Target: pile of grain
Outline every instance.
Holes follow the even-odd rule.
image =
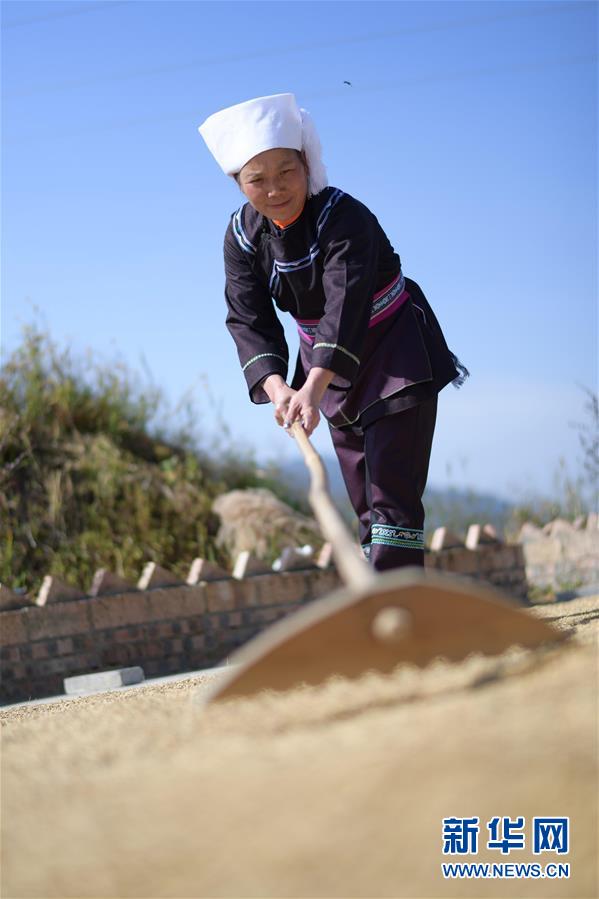
[[[423,671],[407,668],[386,677],[369,675],[352,684],[335,678],[324,686],[204,708],[201,703],[204,686],[200,679],[54,704],[3,711],[4,896],[83,897],[365,897],[596,896],[597,698],[597,623],[599,597],[544,608],[538,613],[557,618],[560,625],[578,629],[577,639],[555,650],[511,651],[497,659],[471,658],[459,665],[436,664]],[[570,862],[570,880],[445,881],[440,874],[443,817],[479,816],[483,845],[476,860]],[[533,816],[571,816],[571,855],[532,857],[532,846],[506,857],[486,848],[486,821],[496,816],[526,817],[528,837]]]

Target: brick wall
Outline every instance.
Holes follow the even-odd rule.
[[[33,606],[0,612],[0,636],[1,702],[6,703],[63,693],[63,677],[140,664],[148,678],[212,666],[224,660],[230,652],[274,621],[283,617],[305,603],[334,589],[339,583],[336,571],[329,569],[259,575],[240,581],[231,579],[200,584],[159,588],[54,603],[41,607]]]
[[[251,565],[243,579],[233,578],[223,571],[224,579],[198,583],[154,586],[144,575],[137,586],[113,588],[109,594],[93,596],[58,582],[48,589],[44,585],[35,605],[29,597],[19,597],[4,587],[0,590],[0,654],[0,703],[8,703],[63,693],[63,678],[95,671],[139,665],[148,678],[213,666],[225,660],[232,651],[273,622],[339,586],[339,578],[334,568],[309,568],[299,571],[251,574]],[[488,529],[473,525],[464,544],[442,528],[433,536],[433,550],[426,553],[425,564],[430,568],[488,582],[514,596],[525,597],[527,589],[522,546],[502,544]],[[160,569],[154,573],[160,579],[170,575]]]
[[[176,586],[87,598],[5,611],[0,614],[1,701],[5,703],[62,693],[64,677],[140,664],[148,678],[208,667],[224,660],[230,652],[270,624],[307,602],[334,589],[339,583],[336,571],[330,569],[254,576],[244,581],[226,580],[190,586]]]

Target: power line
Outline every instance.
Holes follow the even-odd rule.
[[[5,94],[6,99],[24,97],[42,93],[55,93],[95,84],[122,81],[168,74],[191,69],[245,62],[318,50],[325,50],[340,46],[384,41],[440,31],[497,24],[501,22],[577,11],[587,7],[566,2],[553,4],[516,13],[509,12],[486,16],[480,16],[451,20],[394,31],[389,31],[343,37],[330,40],[305,42],[276,49],[266,47],[255,50],[190,60],[186,62],[132,69],[86,78],[60,82],[52,84],[46,83]],[[101,6],[124,2],[129,4],[131,0],[112,0],[112,2]]]
[[[48,21],[104,10],[111,7],[115,7],[130,4],[134,0],[98,0],[98,2],[87,2],[77,8],[49,13],[25,19],[18,19],[7,22],[3,22],[2,29],[4,30],[13,29]]]
[[[469,81],[498,74],[502,75],[513,72],[531,72],[549,68],[596,63],[598,58],[596,53],[587,56],[571,57],[557,57],[511,65],[500,64],[496,66],[450,71],[393,81],[388,80],[353,87],[352,96],[362,93],[382,93],[403,90],[407,87],[432,84],[442,82],[465,80]],[[13,140],[7,137],[3,138],[3,144],[12,146],[25,143],[61,139],[113,131],[119,131],[135,127],[167,121],[187,121],[194,131],[199,117],[197,109],[159,116],[155,115],[123,119],[98,126],[93,126],[52,135],[45,132],[32,133]],[[336,87],[328,90],[309,92],[301,97],[307,101],[339,96],[348,97],[347,88]]]

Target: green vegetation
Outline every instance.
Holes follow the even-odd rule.
[[[97,568],[106,567],[136,582],[146,561],[154,560],[183,577],[195,555],[226,565],[231,563],[215,540],[219,522],[210,507],[215,497],[231,489],[264,486],[301,511],[308,511],[278,480],[276,470],[259,470],[250,454],[242,457],[223,447],[210,453],[197,447],[197,413],[188,399],[173,411],[158,388],[143,382],[121,363],[100,364],[90,353],[78,360],[70,350],[62,350],[37,325],[25,328],[22,344],[0,369],[0,582],[36,593],[43,576],[49,573],[82,586],[88,586]],[[168,433],[156,423],[175,420],[181,422]]]
[[[44,575],[53,574],[85,588],[98,568],[105,567],[135,582],[145,562],[153,560],[184,577],[191,559],[198,555],[226,566],[232,565],[224,547],[216,542],[219,520],[211,510],[214,497],[234,489],[265,487],[298,511],[310,515],[303,486],[308,481],[300,459],[282,474],[278,467],[258,467],[250,452],[240,456],[229,447],[225,429],[224,444],[207,449],[200,444],[198,406],[187,396],[174,410],[151,381],[144,382],[121,362],[100,363],[91,353],[77,359],[69,349],[60,349],[43,330],[31,324],[24,331],[22,344],[0,369],[0,582],[35,594]],[[597,508],[599,468],[599,405],[597,395],[586,388],[585,422],[572,425],[578,430],[582,457],[579,476],[571,476],[563,459],[556,477],[554,499],[525,499],[515,506],[471,491],[428,489],[425,499],[427,510],[427,536],[439,525],[449,526],[464,537],[469,522],[489,522],[513,538],[524,520],[542,525],[556,516],[572,520]],[[284,533],[278,538],[269,535],[266,559],[272,561],[281,549]],[[355,526],[343,489],[333,482],[337,502]],[[166,430],[161,422],[178,422]]]

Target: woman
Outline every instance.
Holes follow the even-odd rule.
[[[235,177],[248,201],[232,216],[225,237],[227,325],[236,345],[252,402],[273,402],[277,422],[286,428],[299,419],[309,436],[318,424],[321,410],[327,419],[347,489],[358,518],[363,551],[377,570],[424,564],[422,495],[426,484],[439,391],[452,380],[457,387],[468,374],[448,348],[436,318],[418,285],[403,275],[400,260],[374,215],[361,203],[341,190],[328,186],[318,137],[308,112],[299,108],[292,93],[253,99],[213,114],[198,129],[225,174]],[[300,349],[293,379],[288,383],[288,348],[273,304],[295,317],[300,337]]]

